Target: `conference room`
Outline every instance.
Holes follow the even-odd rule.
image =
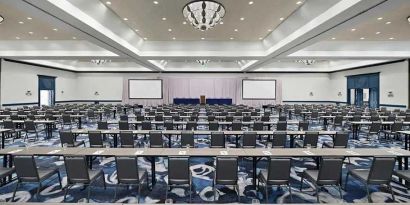
[[[0,205],[111,204],[348,204],[410,204],[410,82],[410,0],[100,0],[0,0]]]

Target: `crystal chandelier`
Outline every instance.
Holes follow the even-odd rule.
[[[314,60],[302,59],[304,60],[296,60],[297,63],[302,63],[306,65],[311,65],[316,63],[316,61]]]
[[[108,63],[112,62],[110,61],[112,60],[102,59],[92,59],[91,62],[97,65],[102,65]]]
[[[191,2],[184,6],[183,10],[183,14],[187,21],[188,21],[196,28],[203,31],[213,28],[217,24],[221,22],[225,14],[225,9],[222,4],[214,1],[204,0],[206,1],[200,0],[202,1],[195,1]]]
[[[195,61],[203,66],[210,62],[210,60],[197,60]]]

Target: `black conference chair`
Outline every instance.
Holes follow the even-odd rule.
[[[122,185],[126,186],[128,191],[128,186],[132,186],[133,185],[138,187],[138,200],[137,198],[138,203],[140,202],[141,190],[144,179],[147,186],[148,187],[149,185],[148,174],[147,170],[140,170],[138,165],[138,161],[137,157],[115,157],[117,174],[117,183],[114,194],[114,202],[115,202],[117,194],[117,190],[120,185]]]
[[[278,121],[287,121],[287,116],[285,115],[280,115]]]
[[[219,125],[217,121],[210,121],[209,124],[209,130],[216,131],[220,130],[219,129]]]
[[[68,125],[71,130],[72,128],[72,123],[73,125],[71,117],[69,114],[63,114],[62,117],[62,122],[61,126],[63,130],[64,128],[64,126]]]
[[[345,132],[337,132],[333,140],[333,142],[323,142],[322,147],[329,148],[347,148],[349,137],[349,133]]]
[[[120,121],[128,121],[128,115],[120,115]]]
[[[186,125],[186,130],[196,130],[197,128],[197,122],[195,121],[188,121]]]
[[[242,129],[242,122],[232,122],[232,125],[231,130],[234,131],[241,131]]]
[[[380,136],[380,132],[382,128],[382,125],[380,121],[373,121],[370,126],[368,131],[366,132],[367,136],[367,140],[368,139],[372,136],[376,135],[379,140]]]
[[[88,131],[89,140],[90,148],[103,148],[104,146],[104,142],[103,137],[101,131],[89,130],[91,131]]]
[[[273,134],[272,144],[272,148],[284,148],[286,147],[287,137],[287,132],[285,131],[275,131]]]
[[[128,121],[124,121],[120,120],[119,123],[119,130],[130,130],[129,124]]]
[[[60,172],[59,173],[58,167],[45,169],[46,168],[38,168],[35,161],[34,156],[14,156],[13,159],[15,167],[17,178],[17,183],[13,193],[11,201],[13,201],[17,190],[20,184],[25,183],[37,183],[38,185],[36,195],[38,200],[40,190],[41,192],[43,182],[51,177],[56,174],[58,178],[61,189],[62,188]]]
[[[0,167],[0,179],[3,179],[7,177],[12,175],[15,171],[15,167],[9,168],[4,167]],[[5,181],[2,181],[0,185],[0,187],[4,185],[5,183]]]
[[[210,147],[213,148],[225,148],[225,136],[223,132],[211,132],[211,142]]]
[[[164,142],[163,137],[161,131],[150,131],[149,134],[149,139],[150,147],[153,148],[163,148],[164,146]],[[169,143],[171,143],[170,141]]]
[[[317,202],[319,203],[319,191],[321,187],[328,186],[337,186],[341,199],[343,199],[341,188],[341,176],[342,172],[343,158],[322,158],[319,170],[307,170],[309,169],[304,170],[302,174],[301,181],[300,190],[302,190],[303,181],[306,179],[312,183],[315,186]]]
[[[386,139],[393,140],[398,137],[399,133],[398,132],[402,130],[403,126],[403,122],[401,121],[395,121],[393,125],[392,125],[390,130],[383,130],[384,135]]]
[[[97,129],[100,130],[108,130],[108,125],[107,121],[98,121],[97,124]]]
[[[256,148],[256,139],[257,133],[255,132],[244,132],[243,136],[242,137],[242,148]]]
[[[372,201],[370,195],[369,185],[387,185],[390,189],[393,201],[395,201],[394,193],[392,187],[390,183],[392,179],[392,176],[395,165],[395,158],[391,157],[374,157],[372,164],[370,169],[357,169],[349,168],[346,176],[345,183],[345,190],[347,190],[348,177],[351,175],[356,179],[362,183],[365,184],[367,193],[368,201],[370,202]]]
[[[336,116],[335,116],[333,124],[333,128],[336,129],[336,127],[343,127],[343,116],[339,115],[338,115]]]
[[[88,169],[86,158],[85,156],[64,156],[64,160],[67,176],[67,184],[65,190],[63,202],[65,202],[66,198],[70,188],[77,184],[81,184],[86,186],[88,188],[87,201],[88,203],[90,198],[91,190],[92,186],[93,186],[97,179],[101,178],[103,182],[104,189],[106,189],[106,184],[103,169],[94,170]]]
[[[237,191],[237,201],[240,202],[240,198],[238,180],[238,163],[237,158],[229,157],[217,157],[216,160],[216,166],[213,183],[214,201],[216,201],[216,185],[232,186],[235,188],[233,189]]]
[[[278,121],[276,130],[279,131],[286,131],[287,129],[287,121]]]
[[[316,148],[317,146],[319,133],[316,131],[306,131],[305,134],[303,141],[304,142],[298,141],[295,143],[296,147],[302,148],[306,148],[309,143],[312,148]]]
[[[172,121],[165,121],[164,124],[164,129],[169,130],[173,130],[174,129],[174,125]]]
[[[308,131],[309,129],[309,121],[299,121],[298,130],[300,131],[304,130],[302,131]]]
[[[8,132],[9,136],[13,138],[13,139],[13,142],[15,138],[17,138],[21,137],[21,135],[22,129],[17,129],[16,126],[12,120],[3,120],[3,128],[5,129],[9,129],[10,131]],[[13,133],[15,136],[13,137]]]
[[[172,156],[168,158],[168,181],[166,191],[166,200],[168,197],[168,192],[174,187],[188,186],[189,190],[190,202],[192,201],[192,174],[189,167],[190,163],[188,157],[178,157]]]
[[[120,143],[121,148],[135,148],[135,146],[134,135],[132,131],[120,131],[119,138],[120,136]]]
[[[215,120],[215,116],[213,115],[208,115],[207,118],[208,121],[210,122]]]
[[[28,134],[35,134],[35,139],[38,140],[38,132],[35,124],[34,121],[30,120],[25,120],[24,123],[24,130],[26,135],[25,136],[24,142],[26,138],[27,140],[28,138]]]
[[[292,201],[293,201],[292,192],[290,185],[291,162],[291,158],[269,158],[268,162],[267,169],[261,169],[258,175],[258,182],[257,186],[259,189],[260,183],[261,183],[265,185],[265,195],[266,203],[269,203],[269,200],[268,187],[279,186],[287,186],[290,194],[291,200]]]
[[[142,122],[141,125],[142,130],[152,130],[152,126],[151,121],[146,121],[146,120]]]
[[[65,143],[67,147],[77,147],[81,145],[83,145],[85,148],[85,142],[83,141],[76,141],[74,134],[70,131],[65,131],[61,130],[59,133],[61,145],[63,147]]]
[[[181,134],[181,145],[182,149],[184,147],[195,147],[194,137],[194,133],[191,131],[182,131]]]

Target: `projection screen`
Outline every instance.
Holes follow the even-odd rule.
[[[248,80],[242,80],[242,99],[249,100],[275,100],[276,98],[276,80],[252,80],[246,79]]]
[[[163,97],[162,84],[162,80],[160,79],[130,79],[129,82],[128,86],[129,90],[129,99],[162,99]]]

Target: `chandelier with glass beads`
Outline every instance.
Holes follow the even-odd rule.
[[[196,28],[202,31],[205,31],[212,28],[217,24],[221,22],[225,14],[225,9],[223,5],[215,1],[203,0],[195,1],[191,2],[184,6],[183,10],[183,14],[186,20],[192,24]]]

